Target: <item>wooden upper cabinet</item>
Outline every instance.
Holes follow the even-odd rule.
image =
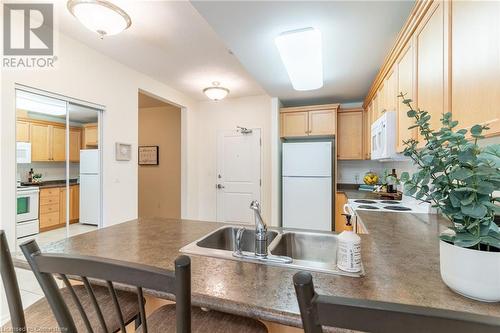
[[[98,146],[98,127],[97,123],[92,123],[88,124],[83,125],[83,147],[84,149],[88,149],[97,148]]]
[[[373,104],[372,113],[372,122],[373,122],[378,119],[379,115],[379,101],[378,94],[376,94],[373,99],[372,104]]]
[[[51,126],[51,161],[66,161],[66,131],[65,127]]]
[[[384,81],[380,87],[377,94],[378,103],[377,118],[381,116],[383,113],[387,111],[386,99],[387,87],[387,86]]]
[[[308,135],[308,112],[292,112],[288,113],[281,113],[281,137],[299,137]]]
[[[69,152],[69,160],[72,162],[79,162],[80,160],[81,138],[81,129],[71,128],[69,134],[70,145]]]
[[[406,47],[396,62],[397,72],[397,90],[401,93],[406,94],[404,98],[414,99],[414,51],[411,43],[406,46]],[[414,124],[414,119],[407,116],[408,107],[402,103],[402,99],[398,97],[397,106],[398,131],[397,136],[397,151],[401,153],[404,149],[403,141],[409,140],[410,138],[417,139],[417,129],[407,129]],[[415,103],[413,102],[413,107],[415,107]]]
[[[26,121],[22,121],[18,120],[16,122],[16,142],[30,142],[30,123]]]
[[[371,157],[371,126],[373,122],[373,103],[370,103],[368,107],[364,113],[363,114],[363,136],[364,144],[363,142],[364,159],[370,159]]]
[[[440,1],[435,1],[431,7],[418,28],[415,37],[415,43],[417,50],[417,78],[416,76],[417,87],[416,106],[422,110],[428,111],[431,116],[431,129],[436,130],[440,128],[440,119],[445,111],[445,101],[446,97],[445,86],[445,27],[444,2]],[[420,137],[418,141],[423,141]]]
[[[451,67],[452,111],[454,120],[458,120],[460,128],[469,128],[476,124],[489,124],[490,130],[485,134],[490,135],[500,135],[500,1],[454,1],[450,4],[452,19]]]
[[[31,157],[32,161],[50,161],[51,156],[50,145],[50,126],[47,124],[42,124],[32,123],[30,126],[30,130],[31,152],[32,156]]]
[[[309,135],[315,135],[319,136],[328,135],[335,135],[336,117],[336,112],[331,110],[318,110],[316,111],[312,111],[308,112],[309,114]]]
[[[385,85],[385,97],[386,111],[397,111],[397,97],[398,93],[397,80],[397,68],[395,65],[389,73],[386,79]]]
[[[338,108],[338,104],[331,104],[327,105],[320,105],[301,107],[296,107],[282,108],[280,112],[281,128],[281,137],[288,138],[314,136],[331,136],[335,135],[336,127],[336,113]]]
[[[359,160],[363,159],[363,109],[358,109],[356,110],[342,111],[338,112],[337,117],[338,124],[337,125],[337,156],[339,160]]]

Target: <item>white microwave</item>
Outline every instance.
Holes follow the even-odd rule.
[[[31,163],[31,143],[23,142],[17,142],[16,145],[16,161],[18,164],[22,164]]]
[[[396,156],[396,151],[397,116],[395,111],[387,111],[373,123],[371,127],[371,159],[374,160],[390,159]]]

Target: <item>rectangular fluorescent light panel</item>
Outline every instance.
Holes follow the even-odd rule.
[[[16,93],[16,108],[22,110],[54,116],[62,116],[66,114],[66,102],[61,100],[56,99],[27,92],[18,90]]]
[[[322,46],[321,33],[319,30],[312,28],[307,28],[296,30],[283,33],[276,37],[275,42],[294,89],[300,91],[304,91],[318,89],[323,86]]]

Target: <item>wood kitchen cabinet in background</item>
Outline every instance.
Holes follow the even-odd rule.
[[[60,123],[18,117],[16,121],[16,141],[21,142],[31,142],[32,162],[64,162],[66,159],[66,128],[64,124]],[[72,162],[79,162],[80,156],[80,149],[82,149],[82,130],[78,127],[70,127],[69,132],[69,140],[70,144],[69,151],[69,160]]]
[[[414,101],[412,106],[428,112],[431,116],[431,129],[438,130],[441,126],[442,113],[451,112],[453,120],[459,121],[459,127],[468,129],[475,124],[486,124],[490,127],[485,136],[500,136],[500,40],[500,1],[437,1],[417,1],[414,8],[375,79],[363,104],[367,111],[372,110],[374,122],[384,108],[391,108],[390,96],[402,92]],[[401,152],[404,147],[402,141],[414,138],[423,141],[416,129],[407,130],[414,122],[405,115],[409,109],[398,100],[395,107],[398,113],[397,142],[397,151]],[[390,91],[395,80],[397,88],[396,93]]]
[[[327,105],[319,105],[300,107],[294,107],[282,108],[280,111],[281,133],[281,137],[286,138],[294,138],[316,136],[331,136],[335,135],[336,130],[336,115],[339,105],[337,104],[329,104]]]
[[[39,214],[40,230],[41,232],[64,227],[66,224],[66,186],[59,186],[61,187],[41,188],[40,191],[40,201]],[[79,221],[79,184],[74,184],[70,186],[70,223],[75,223]]]
[[[16,122],[16,142],[30,142],[30,123],[26,121],[22,121],[18,120]]]
[[[83,149],[90,149],[97,148],[98,146],[98,128],[97,123],[92,123],[90,124],[85,124],[83,127]]]
[[[363,134],[364,127],[363,123],[364,115],[363,117],[364,109],[349,109],[347,110],[340,110],[337,114],[337,156],[338,160],[361,160],[365,157],[363,155],[364,133]]]

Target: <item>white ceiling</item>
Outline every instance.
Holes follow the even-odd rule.
[[[309,103],[352,102],[363,100],[385,57],[413,7],[415,1],[231,1],[192,1],[193,5],[224,41],[249,72],[271,96],[278,96],[285,105],[297,105]],[[314,27],[320,29],[323,40],[324,86],[316,91],[300,92],[293,89],[274,42],[274,38],[280,33],[306,27]]]
[[[264,93],[262,89],[248,73],[234,56],[230,54],[222,41],[189,2],[118,0],[112,0],[131,16],[132,26],[123,33],[100,40],[97,35],[83,27],[66,9],[66,1],[56,1],[60,30],[64,33],[132,68],[148,75],[180,91],[197,100],[208,100],[201,90],[210,85],[214,81],[220,81],[221,85],[231,89],[230,97],[256,95]]]

